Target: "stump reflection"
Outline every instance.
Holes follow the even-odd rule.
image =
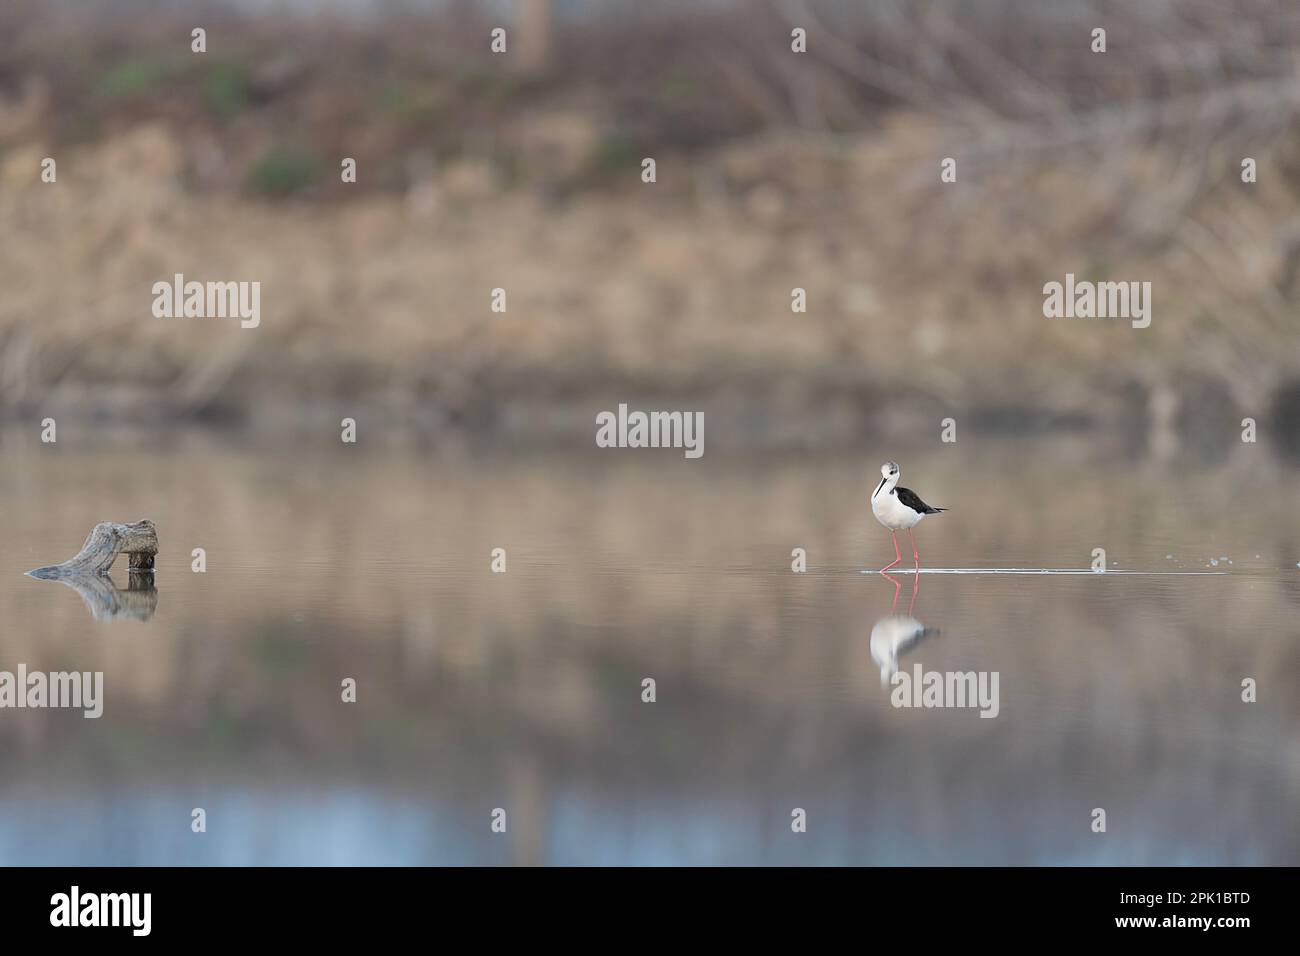
[[[73,573],[40,578],[44,580],[55,580],[72,588],[79,594],[93,618],[97,620],[128,620],[147,621],[154,615],[158,602],[158,594],[153,571],[128,571],[128,583],[125,589],[119,588],[109,575],[94,573]]]

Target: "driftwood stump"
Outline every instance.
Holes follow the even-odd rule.
[[[143,520],[133,523],[102,522],[92,529],[79,553],[61,564],[39,568],[27,573],[32,577],[62,582],[77,591],[94,618],[102,620],[121,619],[148,620],[156,610],[158,597],[154,584],[154,562],[158,549],[157,531],[151,521]],[[118,555],[124,553],[129,557],[128,588],[119,590],[107,573]]]
[[[100,574],[106,574],[118,555],[124,553],[129,556],[129,567],[132,572],[152,572],[158,548],[156,528],[150,520],[144,520],[132,523],[101,522],[92,529],[78,554],[59,565],[43,567],[27,572],[34,577],[50,579]]]

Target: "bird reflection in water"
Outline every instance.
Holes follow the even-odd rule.
[[[898,657],[926,638],[936,636],[941,632],[935,628],[928,628],[913,616],[920,580],[920,574],[914,575],[912,594],[907,614],[897,614],[897,605],[901,590],[901,583],[890,574],[880,573],[895,585],[895,593],[890,614],[878,620],[873,626],[870,637],[870,654],[879,667],[882,686],[887,686],[891,678],[898,670]]]

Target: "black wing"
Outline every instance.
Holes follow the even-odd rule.
[[[914,511],[921,514],[938,514],[948,509],[936,508],[928,505],[909,489],[901,487],[896,487],[895,492],[900,502]]]

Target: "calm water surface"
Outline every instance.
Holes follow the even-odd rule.
[[[978,456],[892,449],[862,457],[684,461],[670,453],[580,454],[558,458],[399,452],[242,451],[201,442],[82,452],[6,444],[0,490],[8,544],[0,554],[0,670],[103,670],[105,716],[87,721],[77,712],[0,709],[0,864],[1034,864],[1300,864],[1300,474],[1263,453],[1213,465],[1097,460],[1068,448],[1023,442]],[[1087,568],[1101,547],[1112,570],[1227,571],[1226,575],[925,576],[860,574],[893,558],[888,536],[871,518],[868,497],[886,456],[903,462],[903,484],[953,511],[918,528],[922,562],[932,568]],[[22,573],[71,556],[97,520],[155,520],[163,548],[153,590],[129,590],[124,566],[114,570],[115,589],[87,595]],[[925,670],[999,672],[999,713],[892,707],[889,674]],[[792,549],[806,549],[809,572],[791,573]],[[193,807],[207,810],[207,833],[190,832]],[[492,549],[506,549],[507,573],[490,573]],[[791,833],[791,809],[807,811],[807,833]],[[357,703],[341,702],[340,681],[357,680]],[[1258,682],[1258,703],[1241,702],[1243,678]],[[508,833],[490,831],[493,809],[507,810]],[[191,572],[192,549],[206,549],[207,573]],[[1107,810],[1107,833],[1090,831],[1096,807]],[[643,678],[656,680],[656,703],[641,701]]]

